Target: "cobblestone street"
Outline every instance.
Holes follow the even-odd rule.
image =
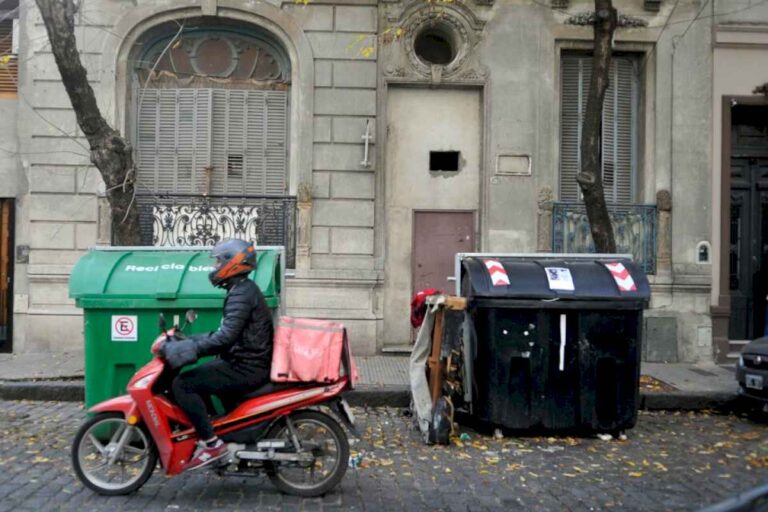
[[[221,478],[210,472],[166,478],[158,471],[138,493],[126,497],[106,498],[94,494],[76,481],[69,459],[70,442],[84,415],[80,404],[48,402],[0,402],[0,511],[85,510],[265,510],[473,510],[694,510],[768,481],[768,425],[733,416],[678,413],[641,413],[638,426],[629,432],[627,441],[604,441],[594,438],[552,437],[494,438],[466,430],[470,440],[456,441],[449,447],[423,447],[409,419],[394,409],[355,409],[364,439],[352,447],[360,460],[359,468],[349,470],[339,490],[322,498],[304,500],[279,494],[266,478]]]

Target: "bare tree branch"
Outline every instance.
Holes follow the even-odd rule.
[[[117,245],[137,245],[141,243],[137,209],[132,207],[135,190],[134,185],[133,151],[129,142],[107,123],[100,111],[92,88],[87,79],[87,72],[81,62],[74,33],[74,17],[77,9],[73,0],[35,0],[41,13],[51,44],[51,48],[64,85],[75,112],[78,124],[89,142],[91,161],[99,170],[107,188],[107,197],[112,210],[112,242]]]

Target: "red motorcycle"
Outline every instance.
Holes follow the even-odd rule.
[[[341,393],[352,388],[350,355],[345,337],[342,359],[343,376],[332,384],[306,383],[269,383],[233,402],[219,396],[226,412],[211,421],[216,434],[228,444],[228,454],[211,468],[220,474],[238,476],[264,472],[281,492],[307,497],[322,495],[338,485],[346,472],[349,460],[349,442],[341,421],[354,434],[354,417]],[[152,346],[154,358],[134,375],[127,386],[128,394],[105,401],[89,409],[94,415],[80,427],[73,442],[72,459],[76,475],[87,487],[102,495],[123,495],[138,490],[152,475],[158,460],[167,475],[178,475],[194,452],[198,438],[185,413],[172,402],[171,383],[176,374],[157,354],[160,344],[182,338],[181,330],[176,326],[167,331],[161,314],[161,334]],[[187,312],[187,325],[194,320],[194,312]]]

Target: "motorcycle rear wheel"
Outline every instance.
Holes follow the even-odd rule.
[[[137,490],[148,480],[155,468],[158,456],[155,443],[143,425],[130,427],[123,414],[115,412],[98,414],[84,423],[77,432],[73,442],[71,456],[76,475],[85,486],[102,495],[112,496],[128,494]],[[122,450],[115,457],[111,464],[110,459],[118,447],[118,443],[126,428],[132,429]]]
[[[282,492],[303,497],[313,497],[323,495],[337,486],[345,475],[349,459],[349,444],[346,434],[336,420],[323,412],[306,410],[291,414],[290,417],[294,424],[300,444],[312,451],[314,457],[312,463],[297,463],[277,462],[267,465],[267,473],[272,483]],[[266,437],[270,439],[285,439],[293,452],[290,432],[284,419],[280,419],[270,430]]]

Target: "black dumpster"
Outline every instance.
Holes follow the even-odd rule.
[[[461,294],[469,299],[470,316],[474,330],[474,348],[472,408],[476,419],[511,429],[583,430],[616,433],[635,426],[638,405],[642,315],[650,296],[648,281],[640,267],[628,259],[561,258],[492,257],[469,256],[461,262]]]

